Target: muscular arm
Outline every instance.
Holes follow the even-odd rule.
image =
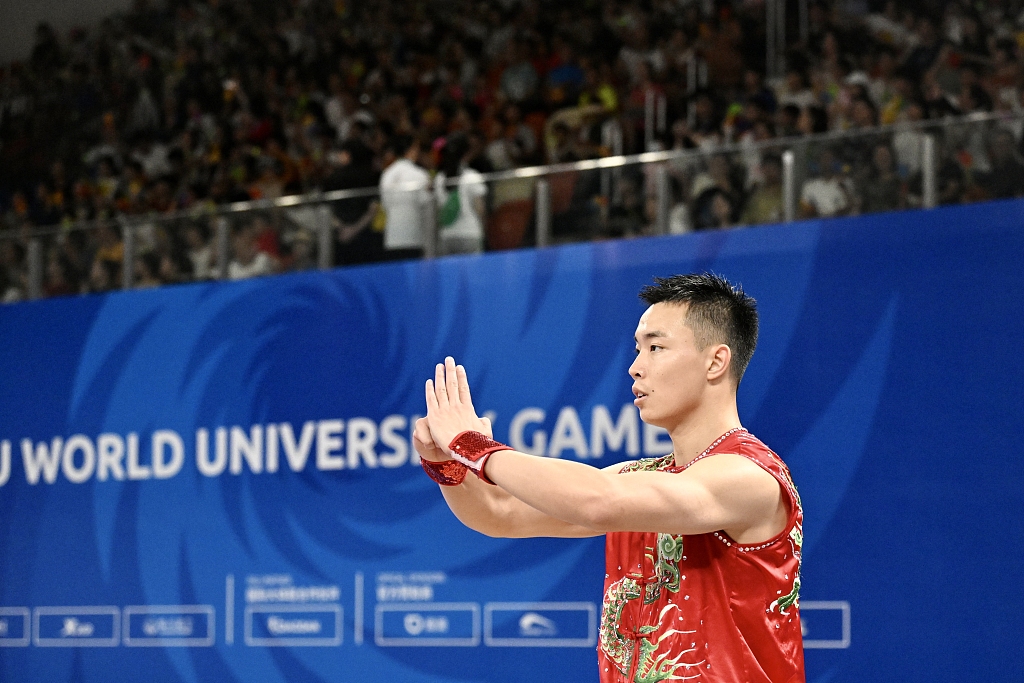
[[[512,451],[499,451],[491,456],[486,465],[487,475],[500,487],[518,500],[550,516],[603,533],[614,531],[637,531],[695,535],[724,529],[737,542],[760,542],[773,537],[785,527],[787,511],[778,483],[771,475],[747,459],[735,454],[721,454],[698,462],[682,473],[650,472],[616,473],[615,468],[600,470],[575,462],[541,458]]]
[[[468,476],[462,492],[445,495],[456,515],[471,527],[488,533],[493,529],[501,535],[593,535],[614,531],[644,531],[679,534],[695,534],[724,530],[735,540],[742,543],[766,541],[784,529],[788,512],[778,482],[756,464],[736,454],[721,454],[699,461],[682,473],[644,472],[617,474],[617,467],[600,470],[580,463],[528,455],[510,449],[493,453],[486,464],[487,476],[498,485],[494,487]],[[427,427],[435,448],[444,452],[455,435],[468,429],[479,430],[464,370],[448,358],[444,366],[438,366],[434,382],[427,381]]]

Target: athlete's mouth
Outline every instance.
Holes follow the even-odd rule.
[[[632,391],[637,399],[644,398],[648,395],[644,392],[635,387],[632,390]]]

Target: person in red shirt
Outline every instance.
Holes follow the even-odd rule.
[[[449,357],[426,384],[427,416],[416,423],[413,440],[425,470],[438,483],[451,510],[464,524],[487,535],[505,537],[606,535],[606,577],[597,651],[601,683],[645,683],[666,680],[742,683],[801,683],[805,680],[799,611],[800,565],[803,519],[799,496],[784,462],[740,425],[735,392],[757,343],[758,321],[755,301],[719,276],[704,274],[658,278],[639,295],[649,306],[636,328],[636,358],[629,369],[641,418],[670,432],[673,453],[599,469],[580,463],[523,454],[492,440],[489,421],[475,414],[465,369]]]

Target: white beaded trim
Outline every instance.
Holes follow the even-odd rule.
[[[726,439],[733,434],[741,431],[746,432],[747,430],[742,427],[737,427],[731,429],[722,435],[700,454],[681,468],[686,469],[698,461],[706,457],[719,445]]]
[[[755,546],[743,546],[736,544],[737,551],[742,552],[749,552],[762,550],[777,543],[779,539],[774,539],[774,540]],[[732,541],[718,532],[713,532],[713,535],[725,544],[730,547],[734,545]]]

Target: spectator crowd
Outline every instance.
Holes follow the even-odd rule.
[[[132,10],[62,36],[46,23],[39,25],[33,50],[24,61],[0,66],[0,293],[6,302],[26,297],[28,240],[36,228],[56,226],[44,247],[45,296],[116,289],[124,276],[123,218],[138,226],[132,271],[135,287],[229,275],[238,278],[315,266],[318,220],[330,221],[336,265],[416,256],[424,252],[421,201],[434,201],[443,254],[528,244],[530,226],[504,209],[529,207],[530,187],[486,183],[483,174],[526,166],[666,149],[702,151],[667,163],[671,194],[673,232],[778,221],[782,218],[781,162],[770,141],[832,131],[865,131],[856,141],[810,139],[801,146],[800,212],[809,217],[902,209],[920,204],[922,135],[918,123],[978,112],[1005,113],[1003,124],[944,133],[939,150],[939,201],[949,203],[1024,195],[1020,115],[1024,108],[1024,0],[809,1],[804,27],[790,10],[783,71],[766,74],[766,10],[763,0],[373,0],[137,0]],[[553,201],[564,238],[633,235],[650,231],[656,211],[651,168],[636,166],[615,175],[613,193],[600,173],[552,177]],[[254,213],[231,223],[230,239],[217,244],[212,206],[322,191],[380,186],[380,195],[335,202],[324,217],[315,210]]]

